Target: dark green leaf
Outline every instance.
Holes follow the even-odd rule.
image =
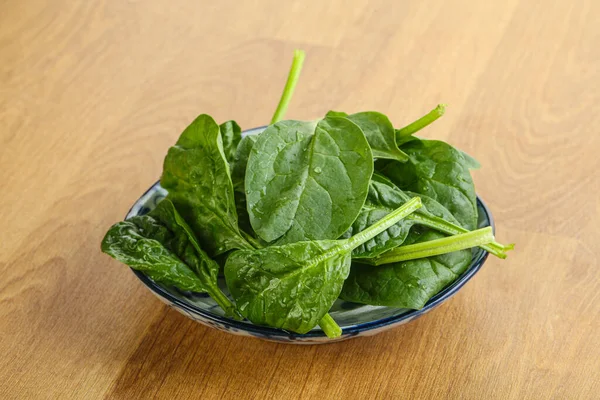
[[[328,250],[335,249],[339,244],[335,241],[294,242],[283,246],[274,246],[254,251],[246,250],[235,251],[228,258],[225,267],[225,276],[228,287],[241,313],[254,323],[280,328],[300,333],[305,333],[314,327],[328,311],[340,292],[344,280],[347,276],[350,265],[350,252],[335,252],[330,255],[322,257]]]
[[[249,155],[259,135],[248,135],[241,139],[235,154],[234,159],[231,165],[232,167],[232,181],[234,189],[234,193],[238,218],[238,222],[240,229],[253,236],[255,235],[250,222],[249,214],[248,216],[244,179],[245,180],[246,169]]]
[[[160,202],[149,214],[149,215],[168,228],[173,234],[172,240],[163,242],[194,270],[199,278],[207,287],[216,285],[219,269],[218,264],[209,257],[200,246],[191,229],[176,210],[169,197],[167,197]]]
[[[331,111],[327,112],[326,117],[339,117],[346,118],[350,115],[348,113],[330,110]]]
[[[467,269],[471,260],[471,250],[463,250],[438,256],[376,266],[365,265],[356,263],[352,265],[350,273],[344,284],[340,297],[344,300],[364,304],[414,309],[421,309],[428,300],[453,281]],[[445,236],[432,230],[422,234],[419,230],[409,235],[417,240],[406,240],[412,243],[424,242]]]
[[[403,192],[387,179],[378,173],[374,173],[369,188],[369,193],[358,217],[342,237],[349,237],[363,230],[405,203],[413,197],[421,196],[423,207],[410,216],[400,221],[383,232],[358,247],[353,252],[351,256],[355,259],[376,257],[391,249],[395,248],[403,243],[413,225],[426,223],[431,219],[437,220],[435,216],[446,219],[452,223],[457,223],[450,212],[434,200],[426,196]],[[420,215],[422,219],[414,219],[415,215]]]
[[[242,132],[240,127],[235,121],[231,120],[224,123],[219,126],[220,131],[223,143],[223,149],[226,159],[230,164],[233,162],[238,145],[242,138]]]
[[[393,161],[382,161],[377,163],[377,169],[395,183],[400,189],[408,190],[431,197],[450,211],[463,227],[470,230],[475,229],[477,220],[476,195],[471,176],[461,153],[445,142],[433,140],[416,140],[403,144],[402,149],[409,155],[410,159],[406,164]]]
[[[195,235],[206,245],[209,253],[214,256],[234,248],[249,248],[253,247],[241,236],[238,227],[238,221],[229,167],[225,157],[219,127],[209,115],[200,115],[181,135],[175,146],[170,148],[165,159],[161,184],[169,193],[169,197],[178,210],[191,227]]]
[[[284,121],[272,125],[259,135],[250,155],[246,172],[245,187],[251,224],[257,234],[267,242],[281,238],[279,243],[289,243],[301,240],[314,240],[339,237],[352,223],[358,214],[366,197],[373,166],[372,153],[363,133],[358,126],[345,118],[328,117],[316,122]]]
[[[351,261],[350,254],[352,250],[406,216],[420,206],[420,199],[413,199],[400,208],[389,214],[370,227],[349,239],[300,242],[254,250],[239,250],[232,253],[227,260],[225,267],[226,282],[242,314],[254,323],[305,333],[314,327],[327,312],[339,294],[344,280],[347,276]]]
[[[383,114],[376,112],[362,112],[349,115],[342,112],[329,111],[326,116],[346,117],[359,126],[365,135],[372,150],[373,157],[380,159],[390,159],[405,162],[408,158],[404,152],[398,148],[396,141],[396,132],[390,120]]]
[[[239,143],[232,162],[231,163],[231,177],[233,185],[235,191],[245,192],[244,187],[244,183],[249,155],[252,149],[257,140],[259,135],[246,135]]]
[[[464,165],[466,165],[468,169],[475,170],[481,168],[481,164],[474,158],[465,152],[458,149],[463,157],[464,161]]]
[[[176,287],[184,291],[205,292],[204,286],[191,269],[172,252],[165,247],[160,241],[173,236],[165,227],[161,226],[149,216],[144,216],[125,221],[119,222],[112,226],[106,234],[102,242],[101,248],[103,252],[135,269],[143,272],[157,282]],[[148,229],[154,229],[152,233],[158,240],[146,237],[146,231],[141,228],[142,224]]]
[[[360,259],[364,262],[371,263],[377,258],[395,247],[405,244],[404,240],[410,229],[414,229],[414,225],[420,225],[425,226],[447,235],[455,235],[469,232],[463,228],[449,211],[436,201],[424,195],[408,191],[402,191],[386,178],[378,173],[374,173],[366,201],[361,212],[351,227],[342,237],[349,237],[371,225],[380,218],[406,202],[411,197],[420,197],[424,206],[414,213],[365,243],[354,250],[352,255],[353,259]],[[479,245],[481,248],[501,258],[507,257],[504,252],[511,247],[495,242],[491,243]]]
[[[208,293],[224,310],[228,315],[236,316],[235,308],[220,290],[217,285],[217,279],[219,271],[219,265],[207,256],[200,246],[189,227],[177,212],[172,202],[167,197],[148,215],[134,217],[129,220],[115,224],[107,233],[102,243],[102,251],[133,268],[141,271],[157,282],[176,287],[181,290],[187,291]]]

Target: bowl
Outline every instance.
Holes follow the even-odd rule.
[[[457,293],[481,268],[488,256],[488,252],[475,247],[471,264],[461,276],[430,299],[422,309],[417,310],[357,304],[337,299],[329,313],[342,329],[342,336],[330,340],[318,326],[305,334],[298,334],[274,328],[259,326],[247,321],[237,321],[225,316],[223,310],[206,294],[183,292],[175,288],[164,286],[155,282],[139,271],[132,270],[145,286],[164,303],[190,318],[204,325],[237,335],[254,337],[271,341],[298,344],[315,344],[336,342],[355,337],[373,335],[409,322],[436,308]],[[128,212],[126,219],[148,213],[166,196],[167,192],[156,182],[139,198]],[[478,227],[494,226],[490,210],[478,196],[477,201],[479,220]],[[224,278],[219,278],[218,284],[225,294],[230,297]],[[245,132],[245,134],[255,134],[265,129],[261,127]]]

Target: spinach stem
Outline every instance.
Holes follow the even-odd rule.
[[[403,137],[412,135],[430,124],[442,116],[445,112],[446,104],[439,104],[437,107],[424,116],[415,121],[408,125],[396,131],[396,137]]]
[[[305,56],[304,50],[295,50],[292,64],[283,92],[276,110],[270,123],[273,124],[283,119],[299,78]]]
[[[377,266],[392,263],[440,255],[470,248],[493,242],[494,238],[491,226],[480,229],[456,235],[434,240],[405,246],[398,247],[380,256],[370,260],[364,260],[369,264]]]
[[[422,206],[421,200],[418,196],[413,198],[372,225],[348,239],[347,240],[343,247],[348,250],[352,250],[394,225],[399,221],[409,215]]]
[[[207,292],[214,301],[224,310],[227,315],[232,317],[237,320],[242,320],[243,318],[236,309],[236,308],[230,300],[225,295],[218,286],[214,285],[210,285],[209,288],[212,289]]]
[[[319,322],[319,326],[324,332],[328,338],[336,338],[342,335],[342,330],[328,312]]]
[[[259,249],[264,247],[260,242],[242,229],[240,229],[240,232],[241,234],[247,242],[251,244],[255,249]]]
[[[456,235],[469,232],[468,230],[445,220],[441,218],[420,213],[414,213],[406,218],[416,221],[420,224],[437,230],[440,232],[452,235]],[[507,257],[505,250],[511,250],[515,246],[510,245],[506,246],[494,241],[488,244],[485,244],[478,246],[499,258],[504,259]]]

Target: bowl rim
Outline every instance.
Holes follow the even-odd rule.
[[[273,339],[305,339],[326,338],[325,333],[319,328],[304,334],[298,334],[280,329],[256,325],[249,322],[238,321],[211,313],[192,304],[185,302],[174,296],[161,286],[153,281],[142,272],[130,268],[136,277],[156,295],[192,314],[197,314],[210,321],[243,331],[268,336]],[[452,283],[430,298],[423,308],[416,310],[411,310],[401,314],[364,323],[342,327],[342,336],[350,336],[388,326],[398,324],[404,321],[413,319],[426,313],[454,295],[480,270],[490,254],[486,251],[479,251],[466,271]],[[483,200],[477,195],[477,203],[483,209],[491,227],[495,232],[495,223],[490,210]],[[126,218],[132,214],[133,210],[143,198],[160,185],[160,179],[144,192],[128,211]]]

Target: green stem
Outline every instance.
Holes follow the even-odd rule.
[[[437,231],[451,235],[456,235],[469,232],[468,230],[445,220],[441,218],[421,213],[415,213],[406,218],[416,221],[420,224],[437,230]],[[512,250],[512,245],[505,246],[495,241],[488,244],[481,245],[480,247],[499,258],[504,259],[507,257],[505,250]]]
[[[283,92],[276,110],[270,123],[273,124],[283,119],[288,107],[300,74],[305,56],[305,53],[301,50],[295,50],[292,65]]]
[[[380,265],[410,260],[440,255],[452,252],[466,249],[490,243],[494,240],[493,232],[491,227],[487,227],[481,229],[430,241],[404,246],[398,247],[376,258],[367,261],[367,263],[378,266]]]
[[[403,137],[412,135],[430,124],[442,116],[445,112],[446,104],[439,104],[438,106],[426,115],[420,118],[412,123],[408,125],[403,128],[396,130],[396,137]]]
[[[224,310],[227,315],[237,320],[242,320],[243,318],[239,313],[234,305],[216,285],[214,286],[211,285],[208,293],[213,300]]]
[[[397,223],[397,222],[406,217],[422,206],[421,200],[418,196],[413,198],[372,225],[348,239],[346,243],[342,246],[347,250],[352,250],[386,230]]]
[[[328,338],[336,338],[342,335],[342,330],[332,317],[328,314],[324,314],[326,315],[319,321],[319,326],[324,332]]]
[[[248,233],[246,232],[242,229],[239,230],[245,240],[252,245],[255,249],[259,249],[264,247],[262,243],[261,243],[256,239]]]

